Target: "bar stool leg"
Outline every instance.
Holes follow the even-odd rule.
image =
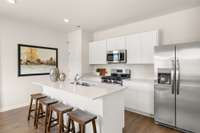
[[[30,116],[32,111],[32,108],[33,98],[31,98],[30,103],[28,115],[28,120],[30,120]]]
[[[48,124],[47,129],[48,127],[48,132],[50,132],[51,127],[51,123],[52,115],[53,111],[50,109],[49,119],[48,120]]]
[[[63,125],[62,132],[65,132],[65,127],[64,118],[64,114],[62,114],[62,125],[63,123],[62,127]]]
[[[42,107],[42,105],[40,103],[37,108],[36,106],[37,111],[36,109],[37,115],[34,117],[36,117],[36,121],[35,119],[36,123],[35,121],[35,127],[37,130],[38,126],[38,122],[40,115],[40,111]]]
[[[75,127],[74,122],[75,121],[71,120],[72,124],[72,133],[75,133]]]
[[[79,124],[79,132],[78,133],[82,132],[81,131],[81,124]]]
[[[96,124],[95,120],[92,121],[93,131],[95,133],[97,133],[96,128]]]
[[[36,119],[38,107],[38,100],[36,100],[35,112],[34,117],[34,127],[36,124]]]
[[[60,114],[60,120],[61,118],[60,122],[61,120],[61,132],[64,132],[64,123],[63,116],[64,118],[63,113]]]
[[[48,125],[47,121],[49,114],[49,107],[47,105],[46,109],[45,122],[44,121],[45,125],[44,124],[45,128],[45,133],[47,132],[47,125]]]
[[[81,125],[81,132],[79,133],[85,133],[85,126],[83,125]]]
[[[60,117],[62,117],[61,114],[62,113],[57,113],[58,119],[58,129],[59,133],[62,133],[62,118]]]
[[[67,133],[70,133],[71,119],[69,117],[67,124]]]

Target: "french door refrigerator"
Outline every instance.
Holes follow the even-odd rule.
[[[195,42],[194,43],[180,44],[176,45],[156,46],[154,50],[155,50],[154,62],[155,84],[155,119],[154,117],[156,123],[161,124],[181,130],[184,132],[191,132],[200,133],[200,42]]]

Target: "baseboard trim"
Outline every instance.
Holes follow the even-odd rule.
[[[149,117],[154,118],[154,115],[152,114],[147,113],[133,109],[129,108],[126,107],[125,110],[139,114]]]
[[[14,109],[21,108],[29,105],[27,104],[18,104],[20,105],[15,105],[9,106],[2,108],[0,108],[0,112],[6,112]]]

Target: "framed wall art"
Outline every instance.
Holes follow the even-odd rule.
[[[28,45],[22,44],[18,44],[18,76],[25,76],[44,75],[48,75],[50,71],[51,67],[52,68],[58,67],[58,49],[56,48],[45,47]]]

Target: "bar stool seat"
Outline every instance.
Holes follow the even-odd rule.
[[[98,132],[96,130],[96,125],[95,121],[97,118],[97,116],[88,112],[80,110],[81,109],[76,109],[78,110],[73,111],[69,113],[68,112],[69,120],[69,121],[76,122],[79,124],[80,133],[85,133],[85,128],[86,124],[89,124],[87,123],[92,122],[93,130],[94,133]],[[76,129],[72,129],[74,130]],[[72,131],[74,132],[76,131]]]
[[[41,93],[37,93],[35,94],[31,94],[31,97],[34,99],[39,99],[47,97],[47,96]]]
[[[28,116],[28,120],[30,120],[30,117],[34,118],[34,124],[35,126],[37,113],[38,101],[40,99],[48,97],[47,96],[41,93],[37,93],[35,94],[31,94],[30,96],[31,98],[29,107]],[[35,106],[33,109],[33,102],[35,102]],[[34,112],[34,116],[30,114],[33,112]]]
[[[58,100],[50,98],[51,97],[47,97],[43,99],[38,100],[40,101],[38,102],[44,105],[49,105],[54,104],[58,102]]]
[[[73,110],[73,107],[72,106],[61,103],[57,103],[53,105],[52,104],[51,109],[57,112],[61,112],[65,113]]]
[[[56,126],[57,124],[59,128],[58,129],[59,133],[65,132],[63,131],[67,128],[64,124],[63,117],[65,116],[63,116],[64,114],[73,110],[73,107],[69,106],[71,105],[68,105],[61,103],[57,103],[50,106],[50,113],[48,121],[48,131],[50,131],[50,128]],[[56,112],[57,116],[57,119],[53,118],[52,115],[53,112]],[[52,126],[52,122],[53,122],[56,121],[58,122],[56,124],[55,122]]]
[[[45,97],[47,98],[39,99],[38,103],[39,101],[39,106],[37,112],[36,123],[35,128],[38,128],[39,119],[45,117],[45,122],[44,123],[45,129],[45,133],[46,133],[47,129],[47,123],[48,125],[47,121],[49,114],[49,112],[50,106],[58,102],[58,100],[50,98],[51,97]],[[42,108],[44,106],[45,106],[46,110],[45,113]],[[44,114],[46,115],[43,115]]]

